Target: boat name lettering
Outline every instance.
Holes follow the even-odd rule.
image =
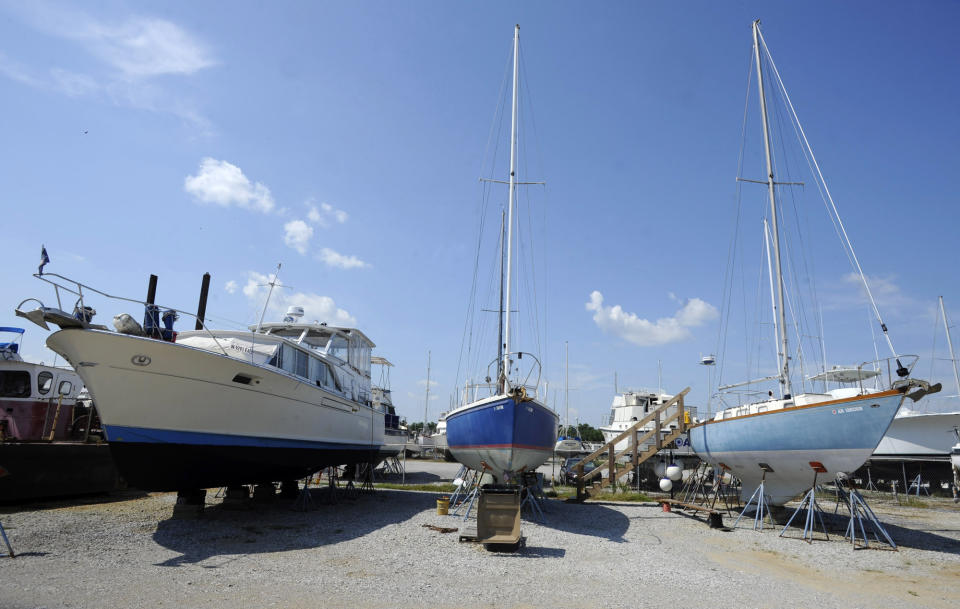
[[[246,354],[250,354],[254,353],[253,348],[234,344],[230,344],[229,347],[234,350],[240,351],[242,353]]]
[[[833,409],[832,414],[842,414],[852,412],[857,412],[863,410],[863,406],[854,406],[850,407]]]
[[[139,354],[135,355],[131,358],[131,363],[137,366],[148,366],[152,361],[150,357],[146,355]]]

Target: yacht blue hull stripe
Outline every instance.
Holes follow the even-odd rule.
[[[105,429],[108,442],[118,443],[171,444],[204,446],[223,446],[281,448],[301,448],[317,450],[369,450],[374,445],[368,444],[326,442],[263,437],[169,430],[106,425]]]

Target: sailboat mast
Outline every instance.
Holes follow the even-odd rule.
[[[565,341],[566,360],[565,369],[565,425],[564,434],[565,436],[568,430],[565,428],[569,426],[569,346],[568,341]]]
[[[942,296],[939,296],[939,302],[944,323],[947,341],[949,349],[951,361],[956,382],[958,395],[960,395],[960,372],[958,372],[957,362],[955,355],[947,319]]]
[[[504,284],[504,257],[505,237],[504,233],[505,227],[505,212],[502,211],[501,215],[500,248],[500,271],[499,280],[500,284],[499,297],[498,320],[498,362],[497,390],[500,394],[505,391],[505,370],[503,357],[504,349]]]
[[[781,357],[779,371],[782,397],[786,398],[792,394],[789,373],[789,353],[784,302],[784,294],[778,224],[778,214],[775,193],[775,187],[768,120],[761,62],[759,38],[759,19],[753,23],[753,34],[758,86],[763,124],[766,163],[768,176],[767,182],[771,209],[771,224],[773,241],[774,259],[776,274],[777,311],[779,319],[778,329]]]
[[[427,431],[427,422],[428,410],[430,387],[430,378],[431,356],[431,351],[428,350],[428,363],[426,385],[425,403],[423,427],[421,435],[426,437]]]
[[[515,26],[512,104],[510,154],[507,239],[507,260],[506,283],[505,316],[505,329],[503,363],[504,386],[505,392],[509,385],[510,359],[512,275],[513,218],[516,183],[516,155],[518,100],[518,64],[519,42],[519,24]]]

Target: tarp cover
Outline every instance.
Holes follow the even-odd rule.
[[[178,339],[176,343],[221,354],[225,351],[230,357],[255,364],[263,365],[269,362],[277,351],[279,344],[271,342],[263,343],[237,337],[219,337],[215,340],[208,336],[193,336]]]

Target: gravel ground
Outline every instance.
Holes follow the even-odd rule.
[[[380,490],[305,512],[292,511],[289,499],[255,505],[245,511],[225,510],[210,491],[204,516],[197,520],[171,519],[176,494],[125,492],[107,498],[40,503],[0,509],[0,518],[18,557],[0,559],[0,608],[275,607],[428,607],[542,607],[557,608],[678,606],[686,608],[761,607],[955,607],[960,576],[960,508],[948,500],[926,500],[928,507],[901,507],[887,501],[875,500],[872,505],[900,548],[855,550],[838,534],[806,544],[795,530],[792,538],[778,538],[779,530],[717,530],[678,512],[664,513],[658,504],[548,502],[545,523],[523,521],[527,546],[515,553],[495,553],[424,526],[463,527],[459,517],[436,515],[436,493]],[[457,465],[408,461],[408,481],[450,480]]]

